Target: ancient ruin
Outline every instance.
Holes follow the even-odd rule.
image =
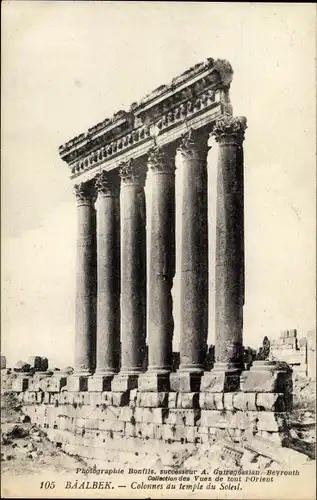
[[[148,454],[156,443],[189,443],[193,446],[212,442],[225,435],[233,445],[227,449],[228,455],[241,456],[251,439],[253,453],[269,463],[282,461],[277,452],[273,458],[268,443],[282,444],[289,434],[288,413],[292,404],[292,371],[287,364],[271,360],[255,360],[249,370],[245,370],[243,342],[244,270],[244,175],[243,146],[247,118],[233,116],[229,93],[233,72],[228,61],[209,59],[175,78],[169,86],[163,85],[127,110],[119,112],[60,147],[59,154],[68,165],[77,203],[78,218],[77,249],[75,354],[74,373],[70,375],[63,371],[45,372],[40,362],[34,374],[21,373],[14,381],[12,390],[18,393],[31,420],[44,428],[51,439],[61,444],[64,450],[88,458],[105,459],[105,448],[109,458],[119,450],[133,450],[137,441]],[[209,168],[217,169],[216,260],[208,263],[207,177]],[[175,254],[180,255],[180,364],[176,371],[172,370],[173,306],[171,290],[175,273]],[[211,370],[206,370],[208,315],[208,271],[215,265],[216,317],[215,361]],[[175,241],[175,156],[178,151],[182,160],[181,220],[182,228],[180,241]],[[212,135],[219,145],[218,165],[207,165],[208,141]],[[151,177],[150,211],[146,215],[145,184],[146,175]],[[144,369],[146,337],[148,341],[148,363]]]

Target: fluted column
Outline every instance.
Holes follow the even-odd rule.
[[[151,203],[149,227],[150,234],[149,245],[149,273],[147,298],[148,304],[147,330],[148,334],[148,369],[146,373],[140,376],[138,387],[140,391],[169,391],[169,374],[172,368],[172,347],[174,323],[173,318],[173,304],[171,292],[175,270],[175,145],[163,148],[154,147],[150,152],[148,159],[148,168],[151,173],[150,192],[149,198]]]
[[[94,204],[96,198],[94,186],[91,182],[75,185],[74,189],[77,201],[77,219],[78,223],[77,236],[77,262],[76,285],[75,338],[75,357],[74,376],[69,380],[68,387],[69,390],[87,390],[87,376],[91,375],[95,367],[96,325],[96,215]]]
[[[235,117],[227,116],[215,123],[213,134],[219,145],[217,180],[216,246],[216,268],[215,285],[216,303],[215,307],[216,323],[215,364],[213,370],[205,376],[202,386],[203,389],[228,391],[237,389],[239,385],[239,375],[243,367],[243,341],[242,337],[243,323],[244,286],[244,173],[242,144],[246,127],[246,119],[242,117]]]
[[[112,382],[112,391],[125,391],[136,387],[139,374],[143,371],[142,367],[145,354],[146,330],[146,218],[144,186],[146,169],[142,160],[130,160],[120,165],[121,189],[121,368],[119,374],[115,376]]]
[[[179,148],[182,158],[182,180],[183,184],[182,195],[182,223],[180,250],[181,254],[180,273],[180,366],[177,374],[171,374],[171,388],[177,391],[192,392],[199,390],[200,378],[203,371],[206,352],[208,312],[208,232],[207,209],[207,174],[208,134],[203,130],[190,130],[183,138]]]
[[[95,185],[98,195],[96,206],[97,218],[97,340],[96,355],[97,363],[95,375],[89,381],[89,390],[96,391],[111,391],[111,379],[118,372],[119,366],[120,332],[120,224],[119,186],[118,179],[116,173],[103,171],[95,177]]]

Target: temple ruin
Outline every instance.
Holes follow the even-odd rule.
[[[209,443],[225,433],[235,445],[235,454],[240,455],[242,442],[258,438],[257,452],[270,461],[274,460],[260,439],[281,444],[288,431],[287,412],[291,407],[292,374],[287,364],[264,360],[255,361],[249,370],[244,370],[243,351],[244,259],[244,173],[243,146],[247,118],[233,116],[229,93],[233,72],[228,61],[210,59],[197,65],[132,105],[128,111],[120,111],[59,148],[59,154],[68,165],[77,203],[78,214],[74,373],[70,376],[57,371],[50,375],[40,370],[31,377],[23,374],[15,380],[14,390],[19,393],[31,418],[46,429],[51,439],[61,443],[65,450],[90,458],[104,458],[105,449],[127,449],[138,439],[150,450],[153,442]],[[180,259],[180,366],[172,372],[173,304],[171,292],[175,270],[176,253]],[[216,206],[216,262],[208,262],[208,213],[207,178],[209,169],[217,169]],[[208,276],[211,266],[215,266],[215,363],[211,370],[205,370],[208,322]],[[181,214],[175,212],[175,156],[178,151],[182,161]],[[207,166],[208,141],[212,135],[219,145],[218,163]],[[151,177],[150,211],[146,214],[145,176]],[[175,219],[181,217],[181,240],[175,239]],[[148,341],[148,364],[144,370],[146,337]]]

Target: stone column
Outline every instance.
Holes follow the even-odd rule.
[[[207,159],[209,134],[204,130],[191,130],[183,136],[179,150],[183,159],[182,170],[182,224],[180,248],[181,255],[180,274],[180,298],[181,302],[180,313],[180,366],[178,372],[170,375],[171,389],[175,391],[194,392],[199,390],[201,376],[203,372],[207,345],[208,301],[208,232],[207,209]]]
[[[144,186],[146,169],[143,160],[130,160],[120,165],[121,187],[121,370],[114,378],[112,382],[112,390],[116,392],[123,392],[137,387],[138,376],[143,370],[142,366],[145,354],[146,330],[146,218]]]
[[[172,347],[174,323],[173,318],[173,302],[171,293],[175,271],[175,145],[163,148],[154,147],[150,152],[148,159],[148,168],[152,174],[150,186],[151,190],[150,197],[151,203],[150,218],[149,265],[149,273],[147,298],[148,302],[148,319],[147,324],[149,353],[148,358],[149,363],[147,372],[139,377],[138,389],[142,391],[156,392],[169,390],[169,377],[172,367]]]
[[[220,391],[227,391],[236,390],[239,385],[239,375],[243,369],[243,342],[242,338],[244,294],[244,176],[243,153],[242,146],[247,120],[243,117],[233,117],[228,115],[216,122],[212,133],[219,145],[217,180],[216,240],[216,271],[215,282],[216,304],[215,308],[216,320],[215,364],[213,370],[205,375],[202,382],[201,390]]]
[[[115,173],[103,171],[95,177],[95,185],[98,195],[96,206],[97,218],[97,350],[97,363],[95,375],[89,381],[89,391],[111,391],[111,379],[118,372],[119,366],[120,334],[120,222],[119,187],[118,178]]]
[[[96,325],[96,216],[94,204],[96,198],[94,184],[92,182],[75,185],[74,189],[77,201],[77,218],[78,222],[77,249],[76,299],[75,326],[75,363],[73,376],[69,378],[67,386],[69,390],[78,391],[87,390],[88,381],[87,377],[92,374],[95,367]]]

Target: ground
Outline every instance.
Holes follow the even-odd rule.
[[[14,396],[13,394],[1,394],[1,470],[2,474],[18,475],[19,474],[28,475],[41,472],[42,471],[62,473],[72,471],[77,467],[81,467],[84,462],[78,457],[78,458],[67,455],[48,440],[44,432],[39,429],[33,424],[28,422],[21,409],[21,405]]]

